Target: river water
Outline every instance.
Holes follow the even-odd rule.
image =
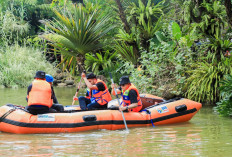
[[[130,132],[128,133],[123,130],[118,130],[114,131],[104,130],[73,133],[45,134],[37,134],[21,135],[5,133],[0,133],[0,156],[34,156],[45,157],[68,156],[118,156],[124,156],[128,157],[141,156],[151,157],[156,156],[173,156],[190,156],[216,157],[220,156],[223,157],[232,156],[232,119],[221,117],[213,113],[212,108],[208,107],[203,107],[189,122],[171,125],[151,127],[129,128]],[[11,103],[19,105],[26,105],[26,89],[0,89],[0,104],[3,105],[7,103]],[[71,105],[73,96],[75,93],[75,88],[55,88],[56,95],[60,103],[67,105]]]

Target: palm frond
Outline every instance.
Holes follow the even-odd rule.
[[[42,21],[45,25],[48,30],[45,34],[39,36],[51,42],[51,44],[57,51],[66,56],[66,55],[74,57],[79,56],[85,57],[86,53],[95,51],[99,49],[103,46],[100,39],[106,38],[107,33],[112,30],[115,26],[109,23],[110,15],[103,15],[98,8],[90,5],[87,6],[91,7],[89,11],[80,4],[74,5],[70,8],[66,8],[65,11],[58,9],[53,9],[56,16],[55,20],[51,21],[52,20],[46,20]],[[67,62],[71,62],[68,59]],[[70,64],[65,64],[68,65]]]

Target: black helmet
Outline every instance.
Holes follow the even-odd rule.
[[[34,78],[46,79],[45,78],[45,72],[43,71],[37,71],[35,77]]]
[[[88,79],[91,79],[96,78],[96,75],[92,74],[94,73],[90,73],[86,75],[87,80]]]
[[[120,81],[119,85],[123,85],[126,84],[131,83],[128,76],[122,76],[119,81]]]

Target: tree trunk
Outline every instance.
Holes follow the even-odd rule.
[[[77,66],[77,70],[80,74],[81,73],[85,70],[85,66],[84,63],[85,59],[84,56],[80,55],[79,54],[76,58],[77,63],[76,68]]]
[[[83,5],[83,0],[72,0],[72,3],[82,3]]]
[[[127,21],[125,13],[120,0],[115,0],[115,1],[117,4],[119,11],[119,15],[122,22],[124,26],[124,31],[125,29],[126,33],[130,34],[131,33],[131,29],[129,23]],[[135,42],[131,43],[127,43],[128,45],[133,47],[134,55],[137,56],[137,60],[140,56],[139,47],[137,43]]]
[[[142,2],[145,6],[147,1],[146,0],[142,0]]]
[[[232,28],[232,12],[231,8],[232,4],[231,5],[231,0],[225,0],[224,5],[226,9],[227,16],[228,22],[230,27]]]
[[[199,12],[199,16],[196,17],[194,14],[192,9],[190,9],[190,15],[194,22],[199,23],[200,23],[202,19],[202,14],[207,10],[205,8],[200,5],[203,3],[203,0],[192,0],[193,6],[197,6],[197,9],[198,7],[200,14]]]
[[[83,1],[84,0],[72,0],[72,3],[75,4],[81,3],[85,8],[85,5]]]
[[[128,22],[127,23],[126,15],[125,14],[121,3],[120,0],[115,0],[116,4],[117,3],[119,11],[119,14],[120,18],[123,23],[125,31],[129,34],[131,33],[130,26]]]

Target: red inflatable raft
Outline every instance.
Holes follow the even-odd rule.
[[[6,105],[1,107],[0,108],[0,131],[4,132],[20,134],[48,133],[54,133],[77,132],[91,130],[105,129],[112,130],[121,129],[125,128],[121,112],[117,110],[104,110],[82,111],[67,111],[70,113],[52,113],[37,115],[33,115],[27,112],[23,109],[12,105]],[[200,103],[190,100],[182,98],[177,99],[173,99],[165,101],[161,98],[152,95],[146,94],[142,94],[141,97],[145,110],[141,112],[124,112],[124,114],[128,127],[132,127],[151,126],[152,122],[156,125],[170,124],[188,121],[199,111],[202,106]]]

